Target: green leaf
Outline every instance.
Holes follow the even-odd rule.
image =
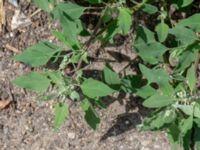
[[[174,106],[175,108],[180,110],[187,115],[193,115],[194,110],[194,106],[190,105],[183,105],[175,104]]]
[[[49,86],[50,84],[50,80],[44,75],[36,72],[33,72],[29,73],[29,74],[18,77],[14,80],[11,82],[18,86],[24,88],[38,92],[45,92]]]
[[[193,124],[193,116],[188,117],[187,119],[185,119],[181,122],[180,129],[182,134],[184,135],[192,128]]]
[[[195,123],[195,124],[199,129],[200,127],[200,118],[195,118],[193,119]]]
[[[85,118],[86,122],[90,125],[90,127],[94,129],[94,130],[99,126],[100,120],[99,116],[95,110],[92,106],[88,99],[84,99],[81,103],[81,105],[80,103],[82,109],[85,113]]]
[[[175,110],[164,110],[157,112],[153,112],[149,117],[145,117],[143,123],[143,129],[150,130],[148,129],[152,130],[156,130],[162,128],[165,124],[169,124],[173,122],[174,122],[175,118],[176,120],[176,115]]]
[[[87,0],[89,3],[94,4],[98,4],[102,2],[102,0]]]
[[[194,91],[196,83],[195,69],[194,64],[188,69],[186,79],[188,81],[186,81],[191,91]]]
[[[194,114],[193,112],[194,117],[200,118],[200,104],[198,103],[197,102],[194,106]],[[191,113],[191,115],[192,115],[192,114]]]
[[[80,100],[80,96],[78,92],[74,91],[72,91],[70,95],[70,98],[75,101],[76,100]]]
[[[48,72],[47,73],[47,74],[53,84],[54,84],[58,87],[60,92],[65,90],[66,88],[65,82],[63,76],[61,72],[57,71],[50,71]]]
[[[180,110],[187,115],[190,116],[194,115],[194,117],[200,118],[200,106],[197,102],[194,106],[192,105],[185,105],[175,104],[174,106],[175,108]]]
[[[181,143],[185,150],[191,150],[191,145],[192,133],[192,129],[190,130],[183,136],[182,135],[183,140],[182,138],[183,142],[184,143]]]
[[[53,33],[52,34],[61,42],[70,48],[72,47],[70,44],[70,42],[69,44],[64,35],[64,34],[58,31],[53,31]]]
[[[76,20],[76,21],[70,19],[70,18],[67,14],[63,13],[61,13],[60,16],[60,21],[63,28],[63,31],[66,39],[69,44],[70,44],[71,48],[78,47],[79,47],[79,42],[77,38],[78,34],[81,32],[80,27],[80,20]]]
[[[92,129],[93,128],[95,131],[96,127],[97,129],[100,123],[100,120],[99,116],[93,107],[89,107],[88,110],[85,111],[86,115],[85,113],[85,119]]]
[[[195,14],[185,19],[183,19],[177,24],[180,25],[190,27],[192,29],[196,32],[200,32],[200,13],[195,13]]]
[[[122,77],[121,83],[121,87],[120,87],[122,91],[129,93],[131,93],[136,92],[136,88],[140,88],[142,85],[142,76],[138,75],[129,75],[125,76],[123,79]]]
[[[200,150],[200,133],[199,135],[200,131],[200,128],[196,126],[194,132],[195,132],[194,135],[195,146],[195,150]]]
[[[105,84],[97,80],[95,80],[90,78],[88,79],[87,79],[82,83],[80,87],[81,87],[82,92],[87,96],[91,98],[101,97],[102,96],[106,96],[111,94],[115,91],[109,87]]]
[[[156,42],[147,44],[134,45],[141,58],[148,63],[152,64],[156,64],[163,61],[163,57],[162,59],[163,54],[167,51],[168,48],[167,48],[163,45],[161,43]]]
[[[179,139],[180,135],[180,130],[176,124],[174,123],[172,123],[168,129],[167,135],[168,133],[168,138],[170,142],[172,145],[173,150],[177,150],[179,146],[180,137]]]
[[[55,116],[54,123],[53,125],[55,129],[57,129],[62,125],[65,120],[69,115],[69,112],[68,107],[66,103],[57,103],[55,106],[54,110],[55,112]]]
[[[168,73],[163,69],[150,69],[145,66],[146,65],[139,64],[140,71],[142,72],[143,76],[147,79],[149,83],[156,83],[160,84],[158,83],[168,82],[170,79],[170,77]],[[156,74],[156,79],[155,77]]]
[[[53,9],[54,1],[55,0],[32,0],[32,1],[36,6],[41,8],[43,10],[49,12]]]
[[[63,82],[64,82],[63,76],[61,72],[57,71],[49,71],[47,74],[51,80],[51,82],[57,85],[58,86],[60,86],[64,84]]]
[[[112,7],[106,7],[104,14],[102,18],[102,19],[104,22],[105,23],[109,22],[112,18],[112,15],[114,11],[114,8]]]
[[[157,7],[153,6],[154,5],[144,3],[142,7],[141,6],[142,11],[143,11],[149,14],[153,14],[157,12],[158,12],[158,11]]]
[[[85,63],[89,64],[88,58],[88,54],[86,50],[82,55],[81,58]]]
[[[157,83],[159,87],[159,88],[162,92],[163,94],[167,95],[171,95],[173,93],[173,89],[171,85],[169,83],[170,79],[170,75],[163,69],[150,69],[146,67],[145,66],[140,64],[140,69],[143,75],[147,79],[149,84],[152,83]],[[155,73],[157,76],[157,78],[154,77]]]
[[[112,68],[108,65],[107,64],[104,68],[103,73],[103,79],[110,87],[116,89],[114,88],[118,88],[121,83],[121,81],[118,74],[112,70]]]
[[[141,97],[145,99],[155,94],[156,94],[157,91],[149,85],[147,85],[138,89],[137,90],[136,95]]]
[[[156,33],[157,31],[158,38],[160,42],[164,42],[166,39],[168,35],[169,27],[168,25],[163,22],[165,21],[163,21],[157,25],[155,29]]]
[[[147,127],[148,127],[148,125],[151,130],[155,130],[161,128],[163,126],[164,126],[165,123],[163,118],[164,116],[164,112],[160,112],[156,114],[153,114],[155,115],[149,118],[145,118],[144,121],[144,125],[145,123]]]
[[[165,52],[169,49],[160,43],[155,41],[154,33],[147,29],[148,28],[143,27],[139,27],[137,31],[137,34],[136,39],[134,45],[135,49],[138,53],[141,58],[145,61],[151,64],[155,64],[163,61],[163,57],[162,57]]]
[[[53,10],[52,14],[54,18],[59,19],[62,27],[64,31],[64,35],[66,40],[65,44],[66,44],[71,47],[69,48],[75,49],[79,49],[79,42],[77,38],[77,35],[80,34],[83,29],[82,24],[79,18],[83,13],[85,9],[84,7],[78,5],[71,2],[61,2],[63,3],[59,3],[55,9]],[[63,39],[63,38],[64,37],[60,38]]]
[[[156,94],[152,96],[144,101],[143,104],[145,107],[154,108],[158,108],[166,106],[174,103],[175,101],[176,100],[172,97],[167,96],[163,95]]]
[[[54,12],[52,12],[55,18],[59,18],[61,17],[59,13],[59,11],[64,12],[68,15],[67,16],[72,19],[75,20],[79,19],[80,17],[83,13],[85,9],[85,8],[74,3],[70,2],[63,2],[59,3],[53,11]]]
[[[192,49],[188,50],[183,53],[181,53],[183,54],[179,56],[179,62],[176,68],[174,69],[178,72],[181,71],[189,67],[195,60],[195,56],[196,54],[192,51],[190,50]]]
[[[107,29],[106,33],[107,32],[105,36],[102,40],[103,43],[105,43],[109,41],[112,41],[113,38],[118,31],[119,27],[118,29],[118,22],[117,21],[113,21],[108,25]]]
[[[28,48],[23,52],[22,53],[15,56],[14,58],[16,61],[20,61],[33,67],[36,67],[41,66],[46,64],[54,54],[60,50],[59,47],[56,46],[51,43],[47,42],[39,42],[39,43]]]
[[[191,44],[196,40],[196,36],[194,32],[190,29],[186,28],[182,26],[175,26],[175,27],[169,30],[169,33],[175,36],[177,41],[181,43],[183,46],[184,44],[187,45]]]
[[[77,64],[80,60],[82,56],[82,53],[78,52],[79,53],[73,53],[70,59],[70,62],[74,64]]]
[[[98,107],[104,109],[108,108],[107,107],[102,101],[101,99],[97,99],[93,100]]]
[[[168,124],[173,122],[173,120],[174,122],[177,116],[175,110],[176,109],[169,109],[165,111],[164,114],[163,118],[164,122]]]
[[[54,93],[49,93],[51,94],[38,96],[38,100],[41,101],[48,101],[53,100],[58,96]]]
[[[176,116],[176,114],[174,110],[168,110],[160,112],[156,118],[151,124],[151,126],[153,126],[157,128],[161,128],[162,126],[166,124],[171,123],[175,120]]]
[[[143,26],[139,26],[137,30],[137,35],[136,33],[137,37],[136,35],[136,42],[135,40],[136,45],[139,44],[152,43],[156,42],[154,35],[154,33],[147,28]]]
[[[122,32],[124,35],[128,34],[128,33],[130,30],[132,23],[132,19],[131,12],[128,8],[122,7],[120,8],[119,9],[118,23],[120,29],[121,27]]]
[[[149,84],[152,83],[156,83],[160,86],[159,87],[164,94],[170,95],[173,91],[173,89],[169,83],[170,79],[170,77],[168,73],[163,69],[150,69],[145,66],[141,64],[139,66],[142,73],[145,78],[147,79]],[[155,77],[156,74],[156,79]]]
[[[83,111],[87,111],[91,105],[90,101],[86,98],[85,99],[81,101],[80,106]]]
[[[175,66],[178,64],[178,57],[182,54],[185,49],[186,48],[180,47],[176,47],[172,50],[171,51],[171,55],[170,53],[169,59],[170,65],[174,67]]]
[[[177,5],[181,8],[185,7],[189,5],[194,1],[192,0],[173,0],[176,1],[174,2],[178,4]]]
[[[193,3],[193,0],[181,0],[183,1],[181,7],[185,7]]]

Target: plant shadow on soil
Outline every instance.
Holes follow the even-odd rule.
[[[121,92],[117,98],[109,97],[104,98],[107,99],[112,99],[113,101],[113,102],[117,100],[120,103],[121,107],[125,107],[125,113],[124,113],[117,115],[117,117],[114,122],[115,122],[107,131],[101,138],[100,141],[103,141],[110,137],[115,136],[117,136],[124,133],[137,127],[137,125],[141,124],[142,122],[141,118],[142,118],[147,115],[147,109],[142,106],[141,101],[138,97],[135,97],[131,95],[129,97],[125,104],[123,100],[125,98],[126,94]],[[131,110],[135,110],[138,109],[136,112],[131,112]],[[111,102],[110,104],[107,105],[111,105]],[[106,100],[103,101],[106,102]]]

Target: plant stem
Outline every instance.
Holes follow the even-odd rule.
[[[196,57],[194,65],[195,73],[196,80],[197,84],[197,86],[199,86],[198,75],[198,66],[200,58],[200,53],[199,51]]]
[[[95,37],[100,26],[101,26],[103,17],[105,12],[106,8],[105,8],[102,13],[100,19],[98,21],[97,25],[96,25],[94,30],[88,41],[85,43],[85,48],[83,48],[87,50],[89,47],[91,43]],[[80,60],[81,61],[79,61],[77,66],[75,70],[73,71],[76,71],[80,69],[82,65],[83,61],[82,57]]]
[[[101,10],[105,8],[103,7],[96,7],[88,6],[90,7],[86,7],[86,9],[91,10],[91,9],[94,10]]]

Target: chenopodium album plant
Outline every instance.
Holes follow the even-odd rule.
[[[90,126],[95,130],[101,121],[95,107],[106,108],[101,98],[109,95],[115,92],[123,92],[132,93],[144,99],[143,105],[149,108],[153,108],[151,114],[144,119],[143,124],[139,127],[145,130],[165,130],[172,145],[173,149],[177,149],[181,145],[186,149],[200,149],[200,92],[198,89],[198,70],[200,43],[199,35],[200,29],[200,13],[193,14],[186,18],[182,19],[172,20],[173,14],[168,10],[173,6],[179,13],[183,12],[187,14],[188,8],[192,6],[193,0],[152,1],[144,0],[140,2],[132,0],[129,3],[124,0],[112,0],[104,2],[103,0],[87,0],[83,6],[69,1],[65,2],[58,2],[54,0],[33,0],[33,3],[45,11],[49,13],[51,18],[60,21],[62,30],[53,31],[53,35],[61,42],[57,45],[47,41],[40,42],[26,49],[23,53],[16,55],[14,59],[34,67],[44,66],[49,62],[58,63],[60,59],[61,61],[57,70],[53,70],[47,69],[42,72],[33,72],[16,78],[13,83],[21,87],[38,92],[41,99],[46,100],[52,99],[58,101],[55,105],[55,115],[54,126],[57,130],[69,114],[69,109],[67,104],[67,100],[79,101],[81,107],[85,114],[85,119]],[[134,50],[141,59],[142,63],[138,64],[140,72],[136,75],[132,75],[124,76],[115,72],[107,63],[102,74],[102,81],[91,78],[86,78],[83,73],[83,63],[89,64],[88,55],[87,51],[90,44],[100,40],[103,48],[107,44],[113,42],[113,37],[118,33],[125,35],[129,34],[132,24],[134,14],[157,18],[155,21],[150,20],[152,25],[150,29],[149,27],[135,18],[136,34],[133,45]],[[97,9],[100,8],[101,12],[98,23],[93,31],[88,31],[84,23],[80,18],[88,11]],[[85,43],[81,43],[77,38],[81,36],[90,36],[89,40]],[[70,66],[73,69],[66,73],[66,68]],[[53,90],[46,92],[51,85]]]

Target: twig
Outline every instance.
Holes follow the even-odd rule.
[[[101,10],[105,8],[103,7],[93,7],[89,6],[91,7],[86,7],[86,9],[91,10],[92,9],[96,10],[100,9]]]
[[[83,15],[91,15],[100,16],[102,14],[99,12],[84,12]]]
[[[96,25],[94,30],[91,36],[90,35],[90,39],[85,43],[86,49],[88,49],[91,43],[95,37],[98,30],[102,23],[102,18],[104,13],[104,11],[101,15],[100,19],[98,21],[97,25]]]
[[[12,83],[8,82],[8,89],[10,98],[13,103],[15,100],[15,99],[14,95],[12,91],[11,84]],[[8,79],[8,81],[9,81],[9,80]]]
[[[133,60],[130,60],[128,64],[121,69],[118,73],[120,73],[127,69],[130,65],[131,66]]]
[[[6,44],[5,47],[6,48],[16,53],[20,53],[20,51],[16,48],[8,44]]]
[[[42,10],[40,8],[38,9],[29,16],[28,18],[31,18],[37,14]]]
[[[103,11],[99,20],[98,21],[97,25],[96,25],[94,30],[88,41],[85,43],[85,49],[88,49],[91,43],[95,37],[99,28],[100,27],[102,23],[102,19],[104,14],[104,11]],[[82,57],[78,63],[77,68],[72,72],[79,70],[81,68],[83,61]]]

